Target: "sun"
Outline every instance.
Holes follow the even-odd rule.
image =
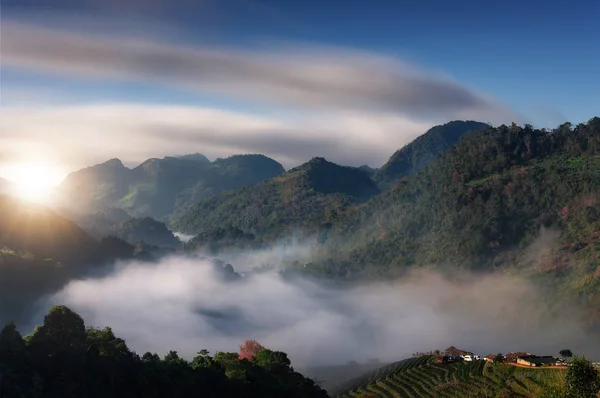
[[[62,174],[59,169],[50,163],[32,162],[23,162],[11,165],[5,170],[6,178],[13,182],[12,193],[15,196],[29,201],[49,204],[53,199],[55,188],[62,179]]]

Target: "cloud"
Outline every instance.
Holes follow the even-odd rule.
[[[68,164],[72,169],[118,157],[132,166],[150,157],[200,152],[211,158],[224,157],[237,153],[265,153],[289,167],[305,162],[314,156],[323,156],[340,164],[358,165],[366,163],[378,166],[384,163],[392,152],[431,127],[431,123],[414,121],[399,116],[386,114],[358,115],[333,111],[327,116],[290,119],[253,115],[216,109],[187,106],[147,105],[135,105],[124,103],[94,105],[16,106],[3,108],[0,129],[0,143],[4,151],[15,154],[26,152],[49,156]]]
[[[13,157],[52,156],[63,169],[72,170],[117,157],[132,167],[150,157],[200,152],[211,158],[225,157],[238,153],[264,153],[291,168],[316,156],[322,156],[339,164],[380,166],[398,149],[434,125],[453,119],[472,119],[496,123],[518,119],[514,113],[498,102],[442,75],[421,69],[389,56],[337,47],[317,46],[291,42],[242,48],[220,45],[185,44],[176,40],[159,40],[156,33],[146,25],[129,31],[116,23],[113,28],[100,30],[102,23],[68,15],[47,17],[64,28],[42,27],[42,23],[20,22],[10,18],[2,20],[2,66],[36,73],[37,78],[51,73],[73,80],[61,95],[13,82],[2,90],[3,106],[0,139],[4,153]],[[86,92],[87,100],[78,101],[77,82],[90,81],[140,82],[160,90],[165,87],[204,99],[229,99],[243,107],[224,109],[206,106],[151,104],[141,97],[130,102],[117,101],[106,92]],[[250,113],[244,105],[263,110]],[[87,101],[96,94],[93,105]],[[127,97],[136,98],[132,91]]]
[[[552,317],[545,317],[546,297],[528,283],[501,275],[475,276],[466,274],[449,281],[437,273],[419,271],[395,282],[346,287],[320,284],[309,280],[284,278],[276,273],[255,274],[233,281],[225,281],[206,260],[172,257],[155,264],[133,263],[122,264],[113,274],[101,278],[74,281],[50,299],[48,304],[65,304],[81,314],[89,325],[110,326],[137,352],[154,351],[162,353],[172,349],[189,358],[201,349],[235,351],[243,339],[257,339],[268,347],[288,352],[295,365],[330,364],[373,358],[390,361],[410,356],[411,352],[441,349],[453,345],[482,354],[522,350],[553,355],[564,346],[591,356],[599,355],[595,340],[586,335],[574,310],[559,311]]]
[[[459,83],[435,74],[420,70],[392,57],[361,51],[332,47],[307,46],[296,43],[284,43],[279,46],[247,48],[201,45],[194,46],[147,40],[131,36],[101,35],[28,25],[9,20],[3,22],[2,37],[3,64],[38,71],[98,78],[135,80],[225,96],[315,111],[331,110],[384,112],[416,118],[452,118],[468,116],[493,122],[514,120],[514,114],[499,103]]]

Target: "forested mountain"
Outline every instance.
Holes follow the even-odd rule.
[[[133,169],[126,168],[119,159],[114,159],[70,174],[60,186],[61,202],[62,207],[70,207],[80,212],[94,212],[108,208],[121,208],[134,217],[151,217],[161,221],[177,209],[182,209],[203,198],[227,190],[254,184],[263,180],[274,177],[284,172],[283,167],[275,161],[262,155],[238,155],[223,159],[218,159],[211,163],[202,155],[196,154],[179,157],[166,157],[162,159],[149,159]]]
[[[592,322],[600,325],[600,216],[597,209],[600,196],[600,117],[586,123],[575,126],[564,124],[553,130],[535,129],[531,126],[500,126],[469,133],[418,172],[404,177],[387,190],[363,203],[352,195],[362,192],[376,193],[372,184],[347,170],[357,180],[351,183],[353,192],[338,188],[330,181],[343,181],[339,178],[321,179],[323,186],[315,184],[307,170],[321,170],[318,164],[329,165],[330,170],[339,170],[322,159],[314,160],[278,178],[202,200],[173,223],[189,233],[202,232],[191,247],[208,247],[217,251],[237,247],[254,247],[293,235],[309,237],[315,252],[315,260],[301,271],[317,275],[346,278],[375,277],[404,272],[408,267],[435,265],[449,269],[454,267],[475,269],[482,272],[509,271],[533,278],[564,296],[585,304]],[[532,256],[528,247],[542,237],[542,256]],[[311,175],[324,177],[327,173],[319,171]]]
[[[394,153],[388,161],[388,162],[375,172],[374,178],[381,186],[388,187],[395,181],[403,177],[418,171],[435,159],[439,154],[451,146],[457,143],[460,138],[469,133],[479,130],[484,130],[490,127],[488,124],[474,121],[451,121],[451,122],[433,127],[424,134]]]
[[[124,210],[115,208],[107,208],[91,213],[87,212],[83,213],[71,211],[70,209],[59,209],[60,214],[76,223],[92,236],[97,239],[108,236],[114,236],[132,244],[145,244],[158,247],[179,248],[181,243],[167,227],[163,222],[157,221],[149,217],[134,218],[129,216]]]
[[[537,130],[529,126],[503,126],[480,131],[465,137],[420,172],[398,182],[391,190],[384,192],[362,206],[350,209],[333,221],[328,237],[328,244],[359,257],[349,262],[361,268],[433,263],[442,261],[483,267],[500,252],[531,243],[539,233],[541,227],[561,229],[563,238],[582,244],[590,240],[589,234],[599,228],[596,212],[596,199],[600,193],[600,117],[572,128],[566,124],[553,131]]]
[[[327,397],[326,392],[309,379],[296,372],[284,352],[270,350],[253,341],[247,341],[240,348],[240,352],[217,352],[212,358],[207,351],[198,346],[198,355],[190,361],[181,358],[176,351],[169,351],[162,359],[155,353],[148,352],[140,356],[128,348],[124,340],[115,336],[110,326],[102,329],[86,327],[82,318],[65,306],[56,306],[45,316],[43,324],[35,328],[31,335],[23,337],[12,323],[0,330],[0,397],[60,397],[64,398],[97,397],[170,397],[177,398],[201,397],[278,398],[283,397],[296,398]]]
[[[241,230],[248,234],[245,238],[267,239],[293,233],[298,230],[310,225],[314,219],[341,209],[347,206],[365,201],[379,192],[376,186],[366,173],[356,168],[339,166],[322,158],[313,158],[312,160],[277,177],[249,187],[227,191],[200,201],[186,212],[176,216],[170,221],[173,227],[186,233],[200,233],[222,235],[228,233],[223,231],[237,231]]]
[[[402,180],[389,190],[358,207],[351,207],[322,222],[330,227],[319,231],[320,240],[326,242],[321,246],[320,259],[307,268],[319,275],[325,274],[338,277],[376,275],[400,272],[408,267],[434,265],[447,268],[459,267],[491,272],[497,270],[509,271],[531,278],[551,288],[565,300],[571,298],[587,307],[590,322],[600,326],[600,217],[598,210],[600,194],[600,118],[595,118],[575,127],[565,124],[552,131],[534,129],[530,126],[502,126],[468,135],[420,172]],[[545,254],[532,256],[528,247],[542,237],[542,241],[536,250]],[[545,231],[550,231],[557,239],[547,239]]]
[[[69,281],[118,258],[129,258],[134,256],[134,247],[117,238],[105,238],[98,241],[94,239],[75,224],[57,215],[43,207],[23,202],[4,195],[0,195],[0,260],[0,322],[11,320],[19,320],[27,315],[26,312],[34,301],[45,294],[53,292]]]

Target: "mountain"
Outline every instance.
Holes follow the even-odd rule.
[[[442,262],[460,264],[469,264],[481,268],[490,267],[501,253],[533,242],[542,228],[559,230],[563,243],[588,245],[594,233],[600,230],[600,220],[596,214],[596,202],[600,195],[600,118],[595,118],[574,128],[566,124],[553,131],[538,130],[528,126],[502,126],[485,130],[466,136],[421,171],[398,182],[389,190],[332,221],[333,226],[328,237],[356,255],[356,264],[387,264],[399,267],[407,265]]]
[[[339,166],[322,158],[313,158],[312,160],[277,177],[248,187],[232,190],[202,200],[171,220],[171,225],[178,230],[189,234],[206,233],[210,234],[214,231],[221,235],[224,229],[232,228],[242,234],[250,234],[259,239],[267,239],[289,233],[293,233],[309,225],[314,219],[347,206],[367,200],[379,192],[376,186],[366,173],[356,168]]]
[[[277,178],[202,200],[172,222],[183,231],[201,234],[190,247],[207,247],[218,250],[253,247],[283,241],[291,236],[309,238],[314,258],[304,267],[292,267],[291,271],[336,278],[380,278],[400,274],[412,267],[435,266],[444,270],[469,269],[478,272],[505,272],[532,280],[541,288],[563,298],[558,301],[548,300],[548,306],[569,302],[583,303],[587,323],[600,327],[600,215],[597,209],[600,198],[600,117],[575,126],[566,123],[552,130],[535,129],[531,126],[503,125],[466,134],[419,171],[404,177],[379,194],[366,174],[355,168],[342,168],[318,158]],[[343,169],[346,179],[337,175]]]
[[[115,208],[106,208],[92,213],[90,212],[82,213],[62,208],[57,210],[62,216],[75,222],[96,239],[100,239],[109,235],[117,237],[131,244],[147,244],[145,245],[167,248],[179,248],[181,243],[163,222],[157,221],[149,217],[136,218],[132,217],[124,210]]]
[[[117,238],[107,238],[97,241],[75,224],[45,208],[4,195],[0,195],[0,269],[0,323],[25,318],[33,303],[42,296],[56,291],[71,279],[102,270],[104,264],[108,264],[119,258],[130,258],[134,256],[134,247]]]
[[[435,356],[426,355],[396,362],[354,379],[334,389],[329,389],[330,396],[339,398],[363,396],[376,397],[391,397],[395,396],[418,397],[526,397],[565,396],[560,394],[550,395],[551,391],[562,391],[567,370],[561,368],[529,369],[502,363],[494,364],[482,360],[469,362],[458,362],[445,364],[436,363]]]
[[[283,167],[275,161],[262,155],[238,155],[223,159],[218,159],[211,163],[203,155],[195,154],[179,157],[166,157],[162,159],[149,159],[133,169],[126,168],[120,160],[116,159],[72,173],[65,179],[60,188],[62,207],[69,207],[82,213],[90,213],[109,208],[123,209],[133,217],[150,217],[164,221],[173,211],[180,211],[190,204],[203,198],[226,190],[250,185],[278,175],[284,172]]]
[[[210,161],[207,157],[202,154],[198,153],[194,153],[196,154],[191,154],[180,156],[176,156],[177,159],[193,161],[201,163],[206,164],[210,163]]]
[[[442,152],[453,145],[457,143],[460,138],[469,133],[480,130],[484,130],[492,126],[484,123],[473,121],[451,121],[451,122],[433,127],[424,134],[394,153],[385,165],[384,165],[374,173],[373,178],[382,186],[387,187],[401,178],[419,171],[433,160]]]
[[[176,248],[180,247],[181,243],[166,226],[163,222],[157,221],[149,217],[131,218],[118,224],[111,229],[111,234],[124,240],[130,243],[143,243],[152,246]]]

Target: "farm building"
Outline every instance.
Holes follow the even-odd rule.
[[[473,355],[473,353],[471,352],[459,349],[453,346],[450,346],[443,351],[443,354],[448,356],[455,357],[459,357],[467,355]]]
[[[526,356],[521,356],[517,357],[516,363],[522,365],[526,366],[535,367],[546,365],[556,365],[557,358],[550,356],[543,356],[530,355]]]
[[[486,361],[489,362],[494,362],[495,358],[496,358],[496,354],[490,354],[484,357],[485,362]]]
[[[505,362],[510,363],[517,363],[517,358],[520,357],[529,357],[534,355],[532,353],[524,352],[510,352],[505,355]]]

